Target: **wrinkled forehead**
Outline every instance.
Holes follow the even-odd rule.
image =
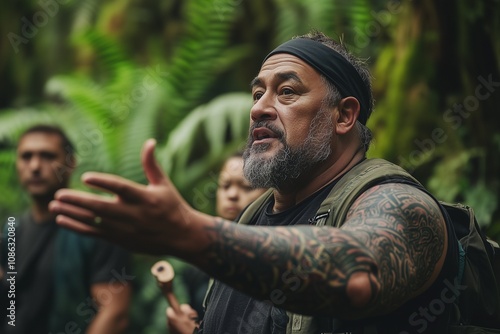
[[[299,84],[303,84],[307,80],[312,79],[316,80],[320,77],[320,73],[307,63],[301,59],[292,55],[281,53],[269,57],[262,65],[257,76],[251,81],[251,87],[260,86],[264,86],[263,81],[273,79],[277,81],[293,81]]]

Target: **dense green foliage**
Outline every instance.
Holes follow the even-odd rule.
[[[0,84],[0,217],[11,215],[24,208],[27,202],[16,181],[14,148],[19,133],[28,126],[40,122],[62,124],[77,146],[79,166],[74,176],[72,186],[80,189],[79,175],[88,169],[111,172],[145,183],[138,156],[144,140],[154,136],[158,141],[157,157],[185,198],[198,209],[212,213],[217,165],[227,156],[244,145],[251,102],[248,84],[258,71],[262,57],[278,43],[314,28],[342,39],[351,50],[368,61],[373,71],[376,109],[368,124],[375,132],[375,142],[368,155],[386,158],[408,169],[442,200],[466,202],[474,207],[482,225],[494,239],[500,239],[500,126],[496,112],[500,106],[500,4],[499,0],[453,1],[281,0],[180,0],[162,1],[134,0],[88,1],[4,1],[0,5],[0,67],[2,80]],[[162,300],[148,275],[137,279],[140,294],[133,310],[134,333],[157,333],[164,324]],[[139,257],[138,266],[146,272],[155,259]]]

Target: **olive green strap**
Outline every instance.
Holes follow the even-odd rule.
[[[262,207],[272,195],[274,190],[270,189],[269,188],[266,192],[259,197],[246,208],[241,215],[238,221],[239,224],[243,224],[246,225],[250,223],[257,212],[261,212],[260,211]]]
[[[356,199],[364,192],[370,188],[384,181],[396,177],[404,179],[417,184],[420,183],[401,167],[382,159],[366,159],[354,167],[341,177],[332,189],[327,197],[322,203],[315,218],[317,226],[329,225],[330,226],[339,227],[343,225],[349,209]]]

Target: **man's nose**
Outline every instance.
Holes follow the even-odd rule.
[[[266,120],[273,120],[277,118],[277,114],[272,96],[272,94],[266,92],[259,100],[257,100],[251,109],[251,118],[254,122]]]
[[[31,171],[36,171],[40,170],[41,166],[41,162],[42,164],[40,157],[38,157],[34,156],[36,157],[32,157],[29,162],[29,167]]]

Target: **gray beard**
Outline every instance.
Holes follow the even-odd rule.
[[[283,132],[276,128],[269,122],[264,121],[254,123],[249,132],[258,127],[266,127],[275,133],[283,146],[275,156],[266,159],[259,154],[264,152],[268,149],[270,145],[259,145],[255,147],[252,146],[253,140],[250,133],[247,143],[247,146],[243,154],[244,164],[244,174],[253,187],[262,188],[272,188],[281,189],[287,184],[298,178],[318,163],[327,159],[331,153],[331,149],[330,145],[333,133],[333,125],[332,120],[329,114],[330,109],[322,107],[312,121],[310,127],[307,137],[303,143],[298,147],[294,148],[287,143]]]

